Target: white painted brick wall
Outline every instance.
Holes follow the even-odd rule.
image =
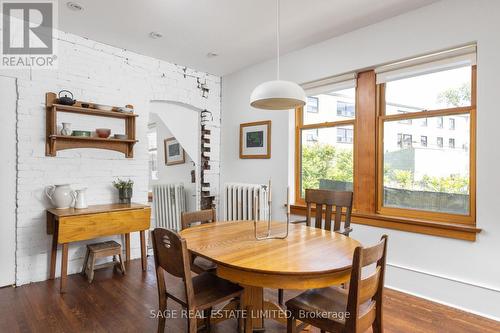
[[[148,187],[148,159],[146,139],[149,105],[150,100],[167,100],[190,104],[197,108],[210,110],[214,116],[214,121],[210,123],[214,143],[220,144],[220,77],[187,69],[186,73],[206,78],[210,88],[209,99],[202,98],[195,79],[183,76],[183,67],[99,43],[73,35],[59,32],[58,70],[0,70],[0,75],[17,77],[18,91],[17,127],[18,155],[16,285],[48,279],[51,236],[46,234],[45,209],[50,206],[44,196],[44,187],[61,182],[88,186],[88,204],[112,203],[117,201],[116,191],[110,183],[117,177],[134,179],[135,183],[133,201],[146,203]],[[139,141],[135,146],[133,159],[126,159],[123,154],[105,150],[82,149],[62,151],[55,157],[45,157],[45,92],[57,92],[63,89],[71,90],[77,99],[115,105],[133,104],[138,115],[136,135]],[[67,113],[58,119],[59,125],[63,120],[73,123],[73,129],[92,130],[99,127],[109,127],[116,131],[123,131],[123,126],[118,120],[92,117],[85,119]],[[70,244],[68,274],[76,273],[81,270],[86,241]],[[218,190],[219,163],[213,162],[210,178],[213,183],[213,191]],[[138,235],[132,235],[132,258],[140,257]],[[219,146],[212,150],[214,162],[220,160]],[[60,254],[59,250],[56,275],[60,275]]]

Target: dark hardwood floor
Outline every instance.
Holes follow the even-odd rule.
[[[157,309],[156,281],[153,262],[150,257],[148,272],[142,273],[140,261],[136,259],[127,265],[127,275],[123,276],[108,269],[96,271],[93,283],[89,284],[81,275],[69,275],[67,293],[63,295],[59,294],[59,280],[36,283],[15,288],[7,287],[0,290],[0,332],[156,332],[156,319],[150,319],[151,312]],[[471,333],[475,332],[488,333],[500,333],[500,323],[392,290],[387,289],[385,295],[385,332],[436,332]],[[186,328],[184,319],[168,319],[165,332],[184,332]],[[235,332],[237,324],[233,321],[226,321],[216,326],[213,331],[223,333]],[[266,324],[266,332],[285,332],[286,328],[268,320]],[[276,299],[276,290],[266,292],[268,298]],[[169,308],[181,310],[174,302],[169,302]],[[292,292],[284,295],[290,297]],[[309,332],[319,332],[313,329]]]

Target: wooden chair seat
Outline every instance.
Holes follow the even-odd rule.
[[[218,277],[216,275],[205,272],[192,278],[194,297],[194,304],[198,310],[209,309],[215,305],[237,297],[243,292],[243,288],[238,285]],[[187,307],[187,302],[184,284],[180,279],[179,282],[174,285],[170,285],[166,295],[186,307]]]
[[[203,272],[211,272],[215,271],[217,267],[216,264],[209,260],[198,256],[197,256],[193,259],[191,270],[198,274],[199,274]]]
[[[330,320],[338,324],[338,330],[345,326],[345,313],[347,312],[348,294],[348,290],[338,287],[326,287],[328,288],[313,289],[305,292],[286,302],[287,309],[294,313],[301,311],[312,313],[317,313],[328,314],[330,318],[325,318],[323,325],[330,324]],[[359,306],[359,310],[361,316],[370,310],[370,300]],[[319,321],[323,321],[320,317],[315,319]]]

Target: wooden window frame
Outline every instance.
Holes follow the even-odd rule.
[[[301,130],[316,128],[335,127],[346,125],[352,125],[354,132],[353,149],[354,177],[353,181],[354,197],[352,223],[443,237],[472,241],[476,241],[476,234],[482,231],[475,224],[476,210],[476,105],[477,69],[475,64],[472,68],[471,95],[471,106],[428,111],[421,111],[404,114],[385,115],[381,106],[385,106],[385,84],[376,84],[376,76],[373,70],[358,73],[355,104],[356,110],[354,119],[316,124],[303,125],[303,107],[295,110],[295,204],[291,206],[293,214],[306,215],[305,203],[301,195]],[[424,115],[428,117],[445,116],[470,113],[470,215],[462,215],[396,208],[382,206],[383,168],[383,123],[388,120],[417,119]]]

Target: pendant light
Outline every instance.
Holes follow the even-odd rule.
[[[279,62],[280,53],[280,0],[276,0],[277,26],[276,25],[277,39],[277,57],[276,61],[277,69],[277,79],[272,81],[265,82],[257,86],[253,91],[250,98],[250,105],[256,108],[270,110],[287,110],[296,108],[305,105],[307,99],[303,88],[294,82],[281,80],[279,79],[280,73],[280,60]]]

